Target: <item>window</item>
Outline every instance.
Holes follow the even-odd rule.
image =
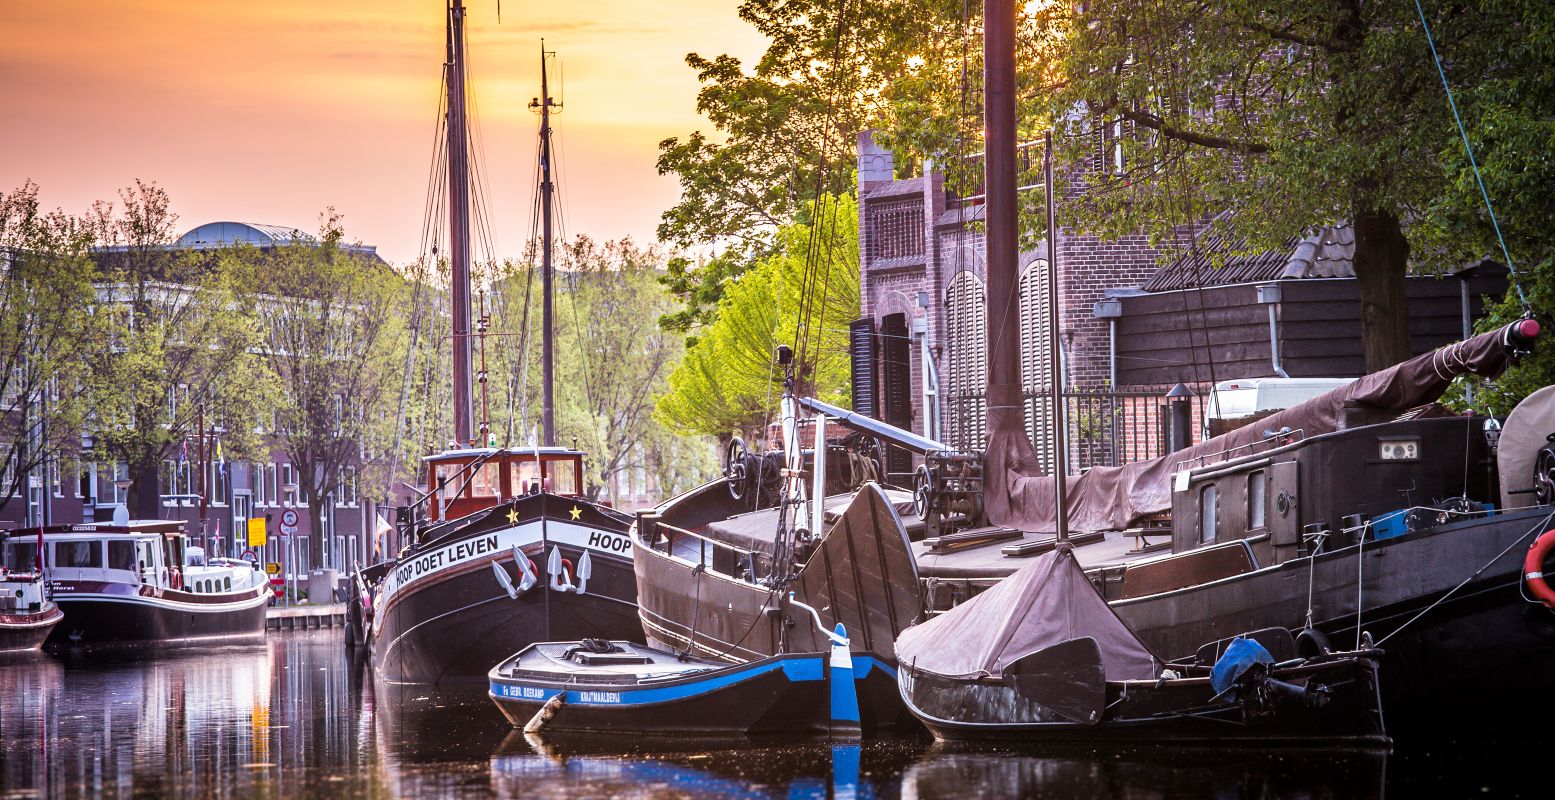
[[[510,463],[511,497],[518,497],[529,493],[538,478],[539,471],[537,461],[516,461]]]
[[[165,460],[163,464],[162,475],[163,490],[162,499],[162,506],[174,506],[177,502],[176,496],[179,492],[179,466],[177,462],[172,460]]]
[[[135,544],[132,540],[115,541],[111,539],[107,544],[107,564],[109,569],[133,571],[137,571]]]
[[[577,494],[577,480],[576,476],[577,462],[573,460],[551,461],[546,463],[546,471],[549,484],[549,491],[556,494]]]
[[[352,507],[356,506],[358,502],[357,474],[342,469],[336,494],[337,500],[337,506]],[[498,466],[493,463],[493,467]]]
[[[490,497],[498,493],[500,489],[500,476],[499,472],[500,466],[497,462],[493,461],[481,465],[476,471],[472,479],[472,495],[480,497]]]
[[[283,505],[291,506],[297,504],[297,490],[293,488],[297,482],[294,468],[291,463],[280,464],[283,492],[282,501]]]
[[[62,568],[100,568],[102,564],[101,541],[97,540],[59,542],[55,544],[53,565]]]
[[[265,466],[266,496],[268,500],[268,504],[273,507],[279,504],[280,500],[277,464],[271,462]]]
[[[1248,508],[1247,512],[1248,526],[1249,530],[1261,529],[1266,527],[1266,499],[1267,475],[1265,471],[1259,470],[1248,475],[1247,496]]]
[[[0,564],[13,571],[32,571],[37,565],[37,544],[35,539],[21,540],[13,540],[4,543],[0,550]]]
[[[1200,539],[1201,543],[1207,543],[1215,541],[1218,518],[1218,508],[1217,487],[1213,483],[1205,486],[1201,491],[1200,502],[1200,518],[1201,524]]]
[[[52,457],[48,463],[48,471],[49,481],[52,487],[53,497],[64,498],[64,487],[62,466],[58,457]]]

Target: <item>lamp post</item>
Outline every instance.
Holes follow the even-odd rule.
[[[113,484],[116,490],[115,495],[115,504],[112,519],[114,525],[123,527],[129,524],[129,513],[123,497],[127,496],[127,492],[132,482],[126,477],[118,477],[117,464],[114,468],[115,477]]]

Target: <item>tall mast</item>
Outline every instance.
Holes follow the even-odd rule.
[[[447,131],[452,301],[454,438],[458,447],[468,446],[472,441],[471,329],[469,219],[468,141],[465,102],[464,35],[464,9],[462,0],[449,0],[447,21],[447,61],[445,65],[448,108]]]
[[[542,39],[541,56],[542,78],[541,96],[531,103],[531,108],[538,107],[541,117],[540,146],[542,233],[542,347],[544,446],[554,446],[556,438],[554,392],[553,279],[553,194],[550,113],[555,104],[549,93],[544,44]]]

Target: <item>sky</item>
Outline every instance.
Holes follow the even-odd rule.
[[[419,253],[445,48],[444,0],[5,0],[0,15],[0,193],[34,180],[43,204],[77,214],[140,178],[167,190],[182,231],[210,221],[231,220],[288,226],[314,232],[326,206],[343,214],[347,238],[374,246],[393,264],[412,262]],[[731,53],[750,64],[762,51],[764,40],[736,15],[736,0],[594,0],[588,3],[504,1],[480,0],[466,0],[468,50],[497,257],[518,256],[531,229],[537,118],[526,106],[539,91],[539,39],[560,55],[552,63],[553,92],[566,106],[554,120],[566,233],[652,242],[659,215],[679,197],[676,181],[654,169],[658,141],[712,127],[694,111],[698,82],[684,55]]]

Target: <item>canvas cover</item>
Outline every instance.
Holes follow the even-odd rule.
[[[1498,472],[1501,479],[1500,503],[1502,508],[1512,508],[1534,504],[1534,494],[1511,492],[1533,488],[1538,451],[1549,444],[1546,437],[1555,432],[1555,386],[1547,386],[1530,394],[1514,408],[1505,421],[1497,452]]]
[[[1157,678],[1159,661],[1110,608],[1082,571],[1070,547],[1061,546],[953,609],[902,632],[896,642],[897,660],[913,668],[956,679],[1001,675],[1008,665],[1039,650],[1081,637],[1093,637],[1100,650],[1106,680],[1148,680]]]
[[[1347,403],[1387,412],[1402,412],[1436,401],[1458,375],[1469,374],[1495,378],[1509,365],[1506,327],[1421,355],[1246,426],[1185,449],[1155,459],[1114,467],[1098,467],[1067,480],[1070,528],[1080,531],[1124,530],[1151,515],[1171,510],[1171,476],[1180,462],[1211,456],[1263,440],[1264,430],[1298,429],[1307,437],[1339,430]],[[1040,474],[1039,461],[1025,430],[1024,405],[1018,404],[1002,407],[990,403],[985,500],[990,523],[1026,531],[1054,531],[1054,479]]]

